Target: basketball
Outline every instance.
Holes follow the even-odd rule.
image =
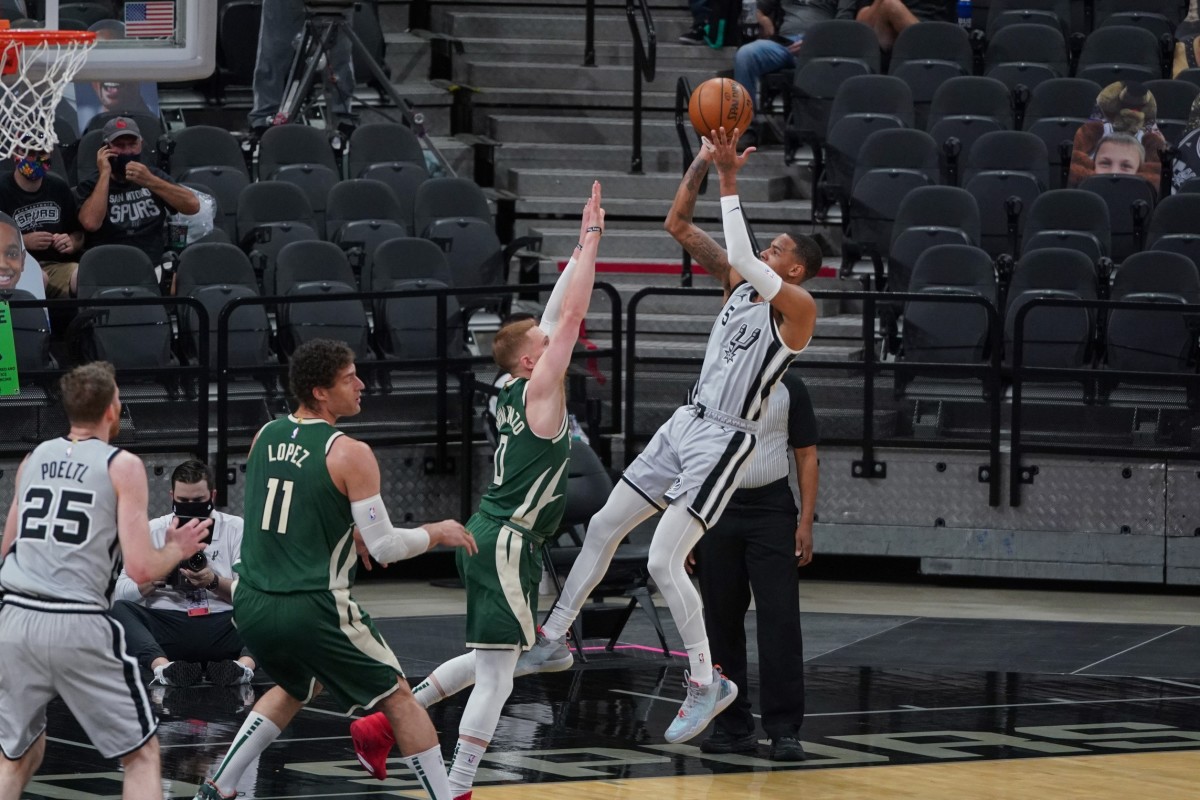
[[[703,136],[707,136],[712,131],[723,126],[729,134],[735,128],[744,133],[753,120],[753,104],[747,90],[739,83],[729,78],[712,78],[700,84],[691,95],[688,108],[690,119],[696,131]]]

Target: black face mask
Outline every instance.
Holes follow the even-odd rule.
[[[125,172],[127,164],[139,161],[139,156],[135,154],[122,154],[110,158],[114,178],[121,180],[125,180]]]

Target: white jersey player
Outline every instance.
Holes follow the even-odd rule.
[[[60,695],[101,755],[121,760],[125,773],[123,798],[162,798],[156,719],[140,677],[136,660],[126,653],[124,630],[107,613],[123,556],[128,574],[139,582],[159,579],[202,548],[209,522],[196,520],[168,530],[164,547],[156,550],[151,543],[147,514],[148,491],[146,473],[141,459],[108,443],[118,434],[121,406],[112,366],[101,361],[71,370],[60,382],[70,428],[68,435],[41,443],[20,465],[0,547],[0,592],[0,659],[0,800],[16,800],[40,764],[45,750],[46,706]]]
[[[718,254],[721,249],[690,222],[696,187],[712,161],[720,174],[724,231],[729,253],[703,263],[723,282],[727,299],[710,333],[702,369],[689,404],[677,410],[625,472],[604,507],[591,519],[583,548],[533,649],[522,657],[517,673],[568,669],[572,661],[564,636],[591,591],[604,576],[617,545],[635,526],[662,510],[650,548],[648,569],[668,603],[690,659],[686,700],[665,735],[669,742],[684,742],[701,732],[711,719],[736,698],[737,687],[712,666],[700,599],[685,571],[685,558],[707,529],[720,517],[755,446],[758,423],[768,396],[791,361],[810,341],[816,320],[816,301],[799,285],[820,270],[821,250],[811,238],[798,234],[781,234],[758,256],[753,252],[737,194],[736,174],[754,148],[736,154],[736,131],[729,135],[722,129],[714,132],[679,188],[665,227],[679,238],[678,226],[687,225]]]

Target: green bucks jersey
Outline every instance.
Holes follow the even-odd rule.
[[[569,460],[570,444],[566,414],[554,438],[542,438],[531,431],[527,423],[525,399],[528,379],[516,378],[507,383],[499,393],[496,416],[498,442],[494,458],[493,480],[480,504],[479,512],[509,523],[524,533],[532,535],[538,545],[558,529],[566,504],[567,465]]]
[[[349,499],[333,484],[325,458],[336,439],[343,435],[324,420],[299,420],[289,414],[262,427],[247,464],[246,476],[244,532],[239,561],[234,565],[241,581],[261,592],[325,591],[348,588],[352,584],[356,560]]]

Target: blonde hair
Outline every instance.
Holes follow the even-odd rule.
[[[91,425],[101,421],[107,409],[112,403],[116,392],[115,371],[111,363],[101,361],[96,361],[73,369],[61,378],[60,385],[62,400],[68,419],[72,424]]]
[[[501,326],[494,338],[492,346],[493,357],[498,366],[510,373],[514,371],[518,364],[527,343],[528,332],[537,325],[537,319],[525,318]]]

